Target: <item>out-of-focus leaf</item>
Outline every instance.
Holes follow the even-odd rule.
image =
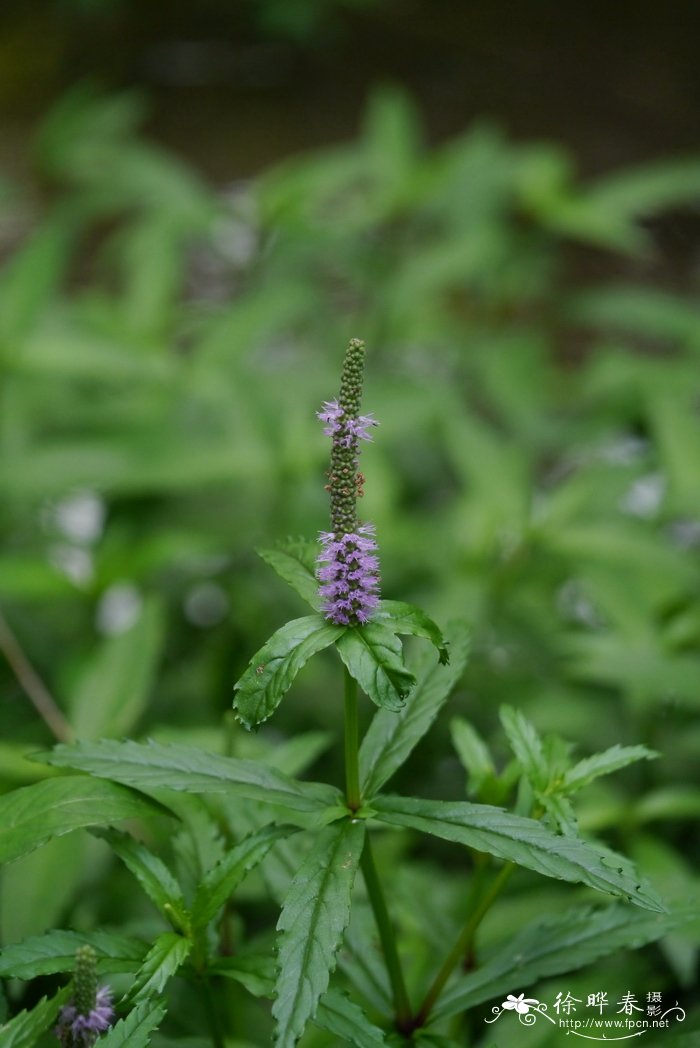
[[[450,725],[452,740],[460,760],[468,775],[468,792],[472,795],[478,795],[484,783],[494,778],[496,771],[490,752],[486,744],[470,723],[462,718],[454,718]]]
[[[7,862],[35,849],[49,839],[83,827],[112,824],[123,820],[163,814],[165,809],[159,804],[127,787],[82,776],[53,778],[37,784],[19,789],[0,797],[0,862]]]
[[[511,746],[525,774],[535,789],[544,789],[547,785],[549,777],[549,772],[541,738],[532,724],[521,712],[505,705],[500,711],[501,722],[506,733]]]
[[[98,971],[105,973],[116,972],[134,972],[140,966],[148,949],[147,944],[141,940],[105,931],[83,932],[53,930],[44,935],[28,938],[22,942],[4,947],[0,955],[0,976],[5,978],[32,979],[38,976],[74,971],[75,953],[79,946],[90,944],[97,954]]]
[[[127,631],[103,641],[84,669],[69,704],[69,718],[77,736],[87,739],[126,735],[132,730],[145,709],[164,641],[164,611],[159,600],[152,598],[146,601],[137,620]]]
[[[659,755],[643,746],[631,746],[625,747],[616,745],[603,752],[582,760],[567,771],[562,782],[562,789],[566,792],[574,792],[584,787],[599,777],[610,774],[642,759],[655,759]]]
[[[321,1027],[355,1048],[383,1048],[385,1041],[383,1031],[370,1021],[362,1009],[339,990],[331,989],[324,994],[318,1007],[314,1022],[316,1026]]]
[[[437,1020],[456,1014],[501,994],[532,985],[542,978],[575,970],[622,949],[636,949],[661,937],[689,920],[698,921],[698,907],[692,905],[668,914],[649,914],[630,907],[614,904],[599,910],[582,909],[544,920],[538,919],[520,931],[476,972],[455,981],[438,1003],[434,1016]]]

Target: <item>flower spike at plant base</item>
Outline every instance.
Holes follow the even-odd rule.
[[[338,400],[325,401],[317,417],[325,424],[324,433],[332,439],[331,461],[327,489],[330,494],[332,531],[320,533],[322,551],[318,558],[317,578],[321,584],[319,590],[326,618],[338,625],[356,625],[366,623],[379,606],[379,564],[373,524],[359,524],[357,516],[357,499],[362,493],[363,476],[359,471],[359,440],[371,440],[369,429],[379,423],[370,415],[360,415],[365,349],[364,341],[351,339],[345,357]]]
[[[111,1026],[114,1016],[111,991],[109,987],[97,987],[95,950],[90,946],[86,945],[77,948],[74,981],[74,993],[71,1002],[63,1007],[60,1013],[58,1023],[54,1031],[63,1048],[80,1048],[93,1046],[99,1036]]]

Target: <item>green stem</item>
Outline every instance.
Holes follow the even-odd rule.
[[[515,867],[515,863],[509,862],[503,866],[476,908],[472,912],[453,947],[436,976],[416,1016],[414,1024],[415,1028],[419,1028],[427,1022],[431,1012],[453,971],[464,957],[470,955],[473,948],[475,933],[492,904],[498,896]]]
[[[221,1027],[219,1016],[217,1012],[209,978],[207,975],[203,975],[202,982],[203,994],[206,1014],[210,1032],[211,1041],[214,1048],[225,1048],[225,1041]]]
[[[345,667],[344,672],[344,707],[345,711],[344,732],[346,783],[346,798],[348,806],[353,813],[361,807],[361,794],[359,778],[359,740],[357,683]]]
[[[397,1030],[409,1033],[412,1025],[411,1010],[394,933],[374,860],[369,833],[366,837],[361,859],[361,866],[370,902],[379,934],[393,995]]]
[[[380,938],[393,995],[397,1029],[409,1030],[411,1022],[411,1009],[403,976],[394,933],[373,856],[369,833],[366,837],[361,859],[361,865],[368,894]],[[360,807],[362,802],[359,772],[359,740],[357,683],[345,667],[344,674],[344,740],[346,783],[346,799],[348,807],[354,814]]]

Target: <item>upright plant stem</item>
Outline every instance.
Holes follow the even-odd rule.
[[[367,833],[361,859],[361,865],[368,894],[380,938],[393,995],[397,1029],[408,1029],[411,1022],[411,1011],[400,962],[394,933],[373,856],[369,835]],[[359,775],[359,740],[357,684],[346,668],[344,674],[344,735],[347,805],[354,814],[360,807],[362,802]]]
[[[410,1006],[393,929],[374,860],[369,833],[365,840],[361,861],[361,865],[368,894],[380,937],[386,965],[392,989],[397,1029],[403,1032],[410,1032],[412,1023]]]
[[[0,648],[22,688],[58,742],[70,742],[73,736],[72,730],[53,697],[24,652],[18,640],[4,616],[0,610]]]
[[[205,973],[202,980],[203,995],[213,1048],[225,1048],[225,1040],[222,1032],[218,1014],[216,1008],[210,981]]]
[[[504,886],[515,867],[515,863],[506,863],[499,872],[477,906],[472,912],[453,947],[436,976],[416,1016],[415,1023],[416,1028],[420,1028],[428,1019],[433,1008],[453,971],[459,964],[465,955],[471,951],[475,934],[484,917]]]
[[[361,805],[361,795],[359,777],[359,740],[358,717],[357,683],[346,668],[344,668],[344,734],[345,756],[346,786],[346,797],[348,806],[354,814]]]

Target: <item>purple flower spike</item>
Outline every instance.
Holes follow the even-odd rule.
[[[332,438],[331,459],[327,489],[330,493],[332,530],[319,534],[322,547],[317,575],[325,616],[338,625],[358,625],[368,622],[379,603],[379,564],[373,524],[358,524],[357,500],[363,493],[364,476],[359,469],[359,440],[371,440],[370,429],[379,424],[372,415],[360,415],[365,348],[362,340],[352,339],[345,356],[338,399],[324,402],[317,418],[326,424],[324,433]]]
[[[109,1029],[114,1019],[114,1011],[112,1003],[112,990],[106,986],[101,986],[96,993],[94,1007],[85,1015],[78,1013],[76,1006],[72,1003],[64,1006],[60,1013],[57,1025],[54,1032],[62,1045],[72,1048],[80,1048],[93,1046],[99,1035]]]
[[[367,536],[370,525],[364,525],[355,533],[346,533],[339,542],[334,535],[322,542],[323,549],[318,559],[321,566],[317,572],[320,583],[319,594],[324,599],[323,612],[329,620],[340,625],[362,624],[368,621],[379,604],[378,590],[379,586],[378,559],[374,552],[377,548],[375,540]]]
[[[54,1033],[64,1048],[92,1048],[99,1036],[112,1025],[114,1018],[111,988],[104,986],[97,988],[96,979],[96,956],[93,948],[87,945],[79,948],[76,952],[76,962],[73,999],[61,1009]]]

